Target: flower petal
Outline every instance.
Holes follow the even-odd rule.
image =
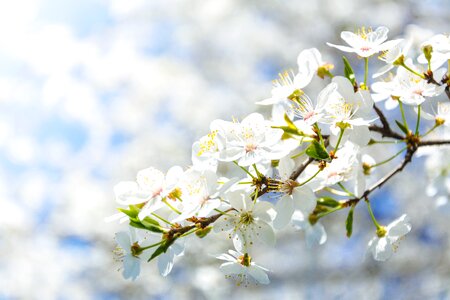
[[[281,229],[285,227],[291,220],[294,210],[294,202],[291,196],[290,195],[286,195],[279,199],[275,207],[276,213],[277,211],[276,217],[273,223],[275,229]]]

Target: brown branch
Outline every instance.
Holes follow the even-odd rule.
[[[445,90],[445,92],[448,98],[450,99],[450,86],[449,79],[447,74],[444,75],[440,83],[436,80],[434,79],[433,72],[430,70],[424,73],[425,78],[430,85],[430,83],[440,86],[444,84],[446,85]]]
[[[377,104],[373,104],[373,108],[379,117],[384,129],[390,130],[390,126],[388,122],[386,117],[385,117],[383,113],[376,105]]]
[[[209,217],[204,217],[198,218],[194,216],[186,220],[194,223],[195,224],[185,226],[181,226],[176,224],[166,232],[164,234],[164,239],[171,240],[180,236],[188,232],[193,229],[197,228],[200,229],[204,229],[216,221],[222,216],[231,211],[235,210],[234,208],[230,208],[222,213],[215,214]]]
[[[418,146],[429,146],[446,145],[450,145],[450,140],[433,140],[429,141],[422,141],[418,143]]]
[[[289,179],[293,180],[295,181],[301,174],[306,168],[309,164],[313,162],[314,160],[313,158],[309,157],[308,160],[305,161],[291,174]]]
[[[361,200],[366,198],[375,190],[382,187],[382,186],[394,176],[398,173],[402,171],[408,163],[410,163],[414,154],[417,150],[417,149],[416,145],[412,147],[408,148],[404,158],[402,162],[397,167],[384,177],[382,178],[363,193],[362,196],[355,198],[350,199],[346,201],[343,205],[345,207],[353,205],[355,205]]]
[[[399,140],[403,140],[406,138],[389,128],[381,127],[377,125],[370,125],[369,128],[369,130],[373,132],[377,132],[381,134],[383,138],[384,137],[388,137],[393,138]]]

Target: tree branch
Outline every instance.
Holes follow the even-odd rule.
[[[407,164],[411,162],[413,155],[417,150],[417,147],[411,147],[407,149],[407,151],[403,160],[397,167],[384,177],[382,178],[363,193],[362,196],[355,198],[350,199],[346,201],[343,205],[345,207],[357,204],[360,200],[367,198],[373,191],[379,188],[380,188],[395,175],[403,170]]]
[[[388,137],[393,138],[399,140],[403,140],[406,138],[389,128],[383,127],[381,127],[377,125],[370,125],[369,128],[369,130],[373,132],[377,132],[381,134],[383,138],[384,137]]]
[[[418,143],[418,146],[429,146],[446,145],[450,145],[450,140],[433,140],[429,141],[422,141]]]
[[[309,159],[305,161],[290,175],[290,179],[295,181],[301,174],[306,168],[309,164],[313,162],[315,160],[312,158],[307,158]]]

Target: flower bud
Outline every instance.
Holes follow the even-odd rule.
[[[423,52],[427,61],[429,62],[430,61],[432,56],[433,48],[431,45],[425,45],[422,49]]]
[[[393,63],[394,66],[400,66],[404,65],[404,60],[405,58],[403,54],[399,56]]]

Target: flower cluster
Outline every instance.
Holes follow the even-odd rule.
[[[344,76],[332,74],[334,64],[324,61],[318,49],[306,49],[297,56],[298,72],[282,72],[275,81],[270,98],[257,102],[258,105],[272,106],[272,115],[269,119],[258,113],[253,113],[240,120],[214,120],[210,126],[210,132],[192,145],[192,166],[185,168],[177,166],[171,168],[165,173],[151,167],[138,172],[136,181],[120,182],[114,189],[120,212],[111,218],[129,222],[131,233],[121,232],[116,234],[119,258],[123,260],[123,277],[135,279],[139,274],[141,261],[157,259],[161,275],[166,276],[172,269],[175,258],[184,254],[184,242],[193,242],[211,233],[230,239],[233,249],[216,257],[226,262],[219,267],[225,275],[244,285],[269,283],[268,270],[254,262],[255,247],[274,246],[277,232],[289,225],[304,231],[307,247],[313,247],[326,243],[327,233],[320,220],[329,214],[348,210],[345,225],[348,238],[352,235],[354,207],[360,203],[365,203],[375,228],[375,236],[368,243],[368,250],[376,260],[388,260],[397,248],[401,238],[412,229],[406,214],[386,226],[380,225],[372,210],[369,195],[405,167],[419,147],[449,143],[449,141],[421,140],[439,126],[449,124],[450,106],[438,98],[449,93],[449,70],[441,66],[450,59],[449,36],[438,35],[423,43],[417,62],[424,65],[415,65],[412,58],[406,56],[408,42],[401,39],[388,40],[388,28],[380,27],[374,30],[363,28],[355,33],[344,31],[340,36],[349,46],[328,45],[346,52],[354,53],[364,60],[364,74],[360,82],[348,60],[344,57]],[[367,154],[369,146],[382,143],[403,144],[403,149],[378,163]],[[377,53],[384,66],[372,76],[378,78],[392,71],[381,81],[369,85],[369,59]],[[380,179],[375,171],[378,166],[388,163],[401,154],[405,156],[400,166]],[[398,109],[403,119],[395,121],[395,130],[376,103],[384,100],[388,109]],[[324,88],[316,95],[308,94],[308,87],[313,80],[322,81]],[[408,107],[417,114],[415,126],[410,128],[405,112]],[[434,119],[431,129],[422,134],[420,121]]]

